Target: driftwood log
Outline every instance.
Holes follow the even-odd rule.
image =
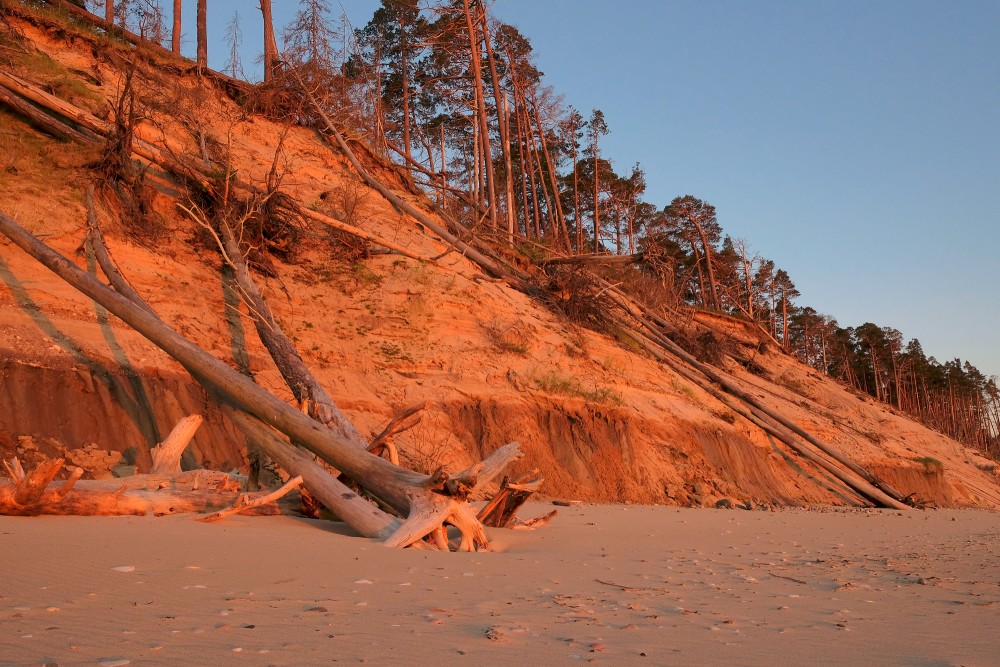
[[[192,415],[179,421],[168,437],[157,447],[152,450],[154,465],[151,472],[117,479],[82,480],[83,469],[76,467],[65,481],[54,480],[64,465],[64,459],[48,459],[26,472],[16,458],[4,462],[10,480],[0,479],[0,515],[26,516],[43,515],[124,515],[163,514],[217,511],[238,503],[243,496],[240,481],[225,473],[206,470],[180,471],[180,456],[202,421],[201,415]],[[273,499],[257,495],[246,498],[232,513],[256,510]]]

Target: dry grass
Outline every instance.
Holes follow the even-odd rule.
[[[481,324],[487,339],[497,351],[525,356],[530,349],[525,342],[529,333],[524,326],[517,322],[507,323],[499,318],[494,318]]]

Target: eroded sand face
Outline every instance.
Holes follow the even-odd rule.
[[[548,527],[532,532],[493,531],[498,553],[458,554],[390,550],[340,533],[340,525],[282,517],[238,517],[210,526],[183,516],[155,518],[0,518],[0,665],[81,664],[210,664],[291,665],[366,662],[374,664],[471,664],[483,660],[522,664],[743,664],[996,664],[1000,643],[996,633],[1000,594],[1000,514],[966,510],[916,512],[795,510],[758,512],[605,505],[564,508]],[[539,504],[528,507],[527,517],[552,508]]]

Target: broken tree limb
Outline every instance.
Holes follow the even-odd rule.
[[[194,517],[199,521],[208,523],[217,521],[275,501],[279,499],[302,484],[303,480],[301,476],[296,476],[277,489],[268,493],[251,494],[245,493],[240,495],[232,507],[211,514]]]
[[[552,511],[543,515],[526,520],[522,520],[518,518],[515,519],[515,523],[511,527],[512,529],[531,530],[546,525],[558,514],[558,510],[552,510]]]
[[[198,414],[193,414],[180,420],[164,440],[158,445],[150,449],[150,454],[152,461],[150,474],[169,474],[181,472],[180,460],[183,452],[203,422],[203,417]]]
[[[400,245],[387,240],[377,235],[367,232],[330,216],[322,214],[306,207],[301,207],[299,210],[303,216],[329,227],[383,247],[398,254],[420,261],[432,261],[427,258],[421,256]]]
[[[24,472],[19,461],[14,458],[13,465],[8,467],[15,481],[15,485],[11,499],[14,504],[23,506],[35,503],[55,476],[61,470],[64,459],[52,459],[44,461],[28,474]]]
[[[543,480],[537,476],[537,470],[521,477],[515,482],[511,482],[505,477],[501,484],[500,490],[494,497],[478,514],[478,519],[486,526],[505,528],[511,527],[515,522],[517,512],[538,488]]]
[[[428,402],[424,401],[405,410],[393,418],[386,426],[372,441],[368,448],[374,454],[381,455],[383,451],[387,453],[390,461],[399,466],[399,459],[397,449],[392,441],[392,437],[416,426],[422,419],[421,411],[427,407]]]

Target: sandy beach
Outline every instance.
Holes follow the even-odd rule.
[[[340,663],[401,664],[572,664],[579,663],[671,665],[698,664],[753,665],[795,664],[1000,665],[1000,514],[981,511],[782,510],[778,511],[704,510],[622,505],[584,505],[562,509],[550,525],[535,531],[492,530],[495,552],[465,554],[391,550],[347,534],[340,524],[287,517],[236,517],[214,525],[195,522],[191,516],[0,518],[0,665],[167,665],[192,664],[302,665]],[[527,507],[526,517],[552,509],[541,503]]]

